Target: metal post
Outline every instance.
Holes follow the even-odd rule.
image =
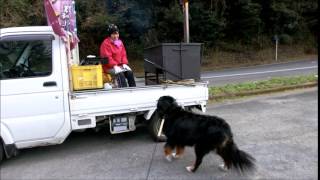
[[[279,39],[278,35],[274,35],[273,39],[275,42],[275,47],[276,45],[275,50],[275,60],[277,63],[278,55],[278,45]]]
[[[184,5],[183,3],[184,17],[184,41],[185,43],[189,43],[189,4],[188,0],[185,0],[183,1]]]
[[[276,44],[275,57],[276,62],[277,62],[278,56],[278,39],[276,39]]]

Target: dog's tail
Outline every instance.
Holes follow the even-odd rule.
[[[229,169],[233,167],[240,171],[242,173],[248,171],[252,171],[256,169],[255,164],[255,160],[252,156],[245,152],[239,149],[238,148],[236,144],[234,143],[232,139],[230,139],[225,143],[224,143],[222,147],[218,148],[218,149],[217,153],[222,157],[225,163],[225,166]]]

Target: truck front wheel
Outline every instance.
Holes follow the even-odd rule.
[[[3,144],[1,138],[0,139],[0,165],[4,157],[4,151]]]
[[[161,132],[159,133],[162,120],[163,119],[160,119],[157,112],[155,112],[151,118],[150,120],[149,127],[148,126],[149,130],[149,131],[151,135],[154,140],[154,141],[158,142],[162,142],[166,141],[166,136]]]

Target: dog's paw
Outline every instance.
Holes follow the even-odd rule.
[[[168,162],[172,162],[173,158],[173,156],[172,155],[168,155],[165,157]]]
[[[188,172],[193,172],[194,168],[194,166],[187,166],[186,169]]]
[[[220,166],[219,164],[219,169],[222,171],[227,172],[229,170],[225,164],[221,164]]]

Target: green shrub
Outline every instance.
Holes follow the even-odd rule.
[[[291,36],[287,34],[283,34],[279,35],[279,41],[282,45],[283,44],[287,45],[292,44],[293,40]]]

